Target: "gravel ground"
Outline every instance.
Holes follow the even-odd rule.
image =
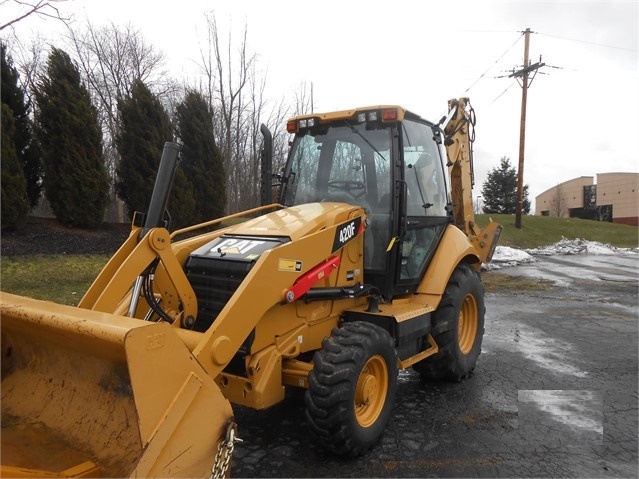
[[[86,230],[62,226],[55,219],[45,218],[28,217],[26,222],[18,231],[3,232],[0,238],[0,253],[1,257],[40,254],[112,254],[119,248],[130,232],[130,224],[113,224],[105,223],[95,230]]]

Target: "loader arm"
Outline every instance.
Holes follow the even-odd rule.
[[[474,185],[473,152],[472,146],[474,138],[475,114],[468,98],[461,98],[448,101],[448,116],[445,121],[444,134],[444,143],[446,150],[451,188],[451,195],[454,221],[455,225],[465,233],[475,247],[482,262],[489,262],[497,245],[502,230],[502,226],[491,221],[482,231],[475,222],[474,215],[472,190]]]
[[[115,312],[124,298],[129,298],[129,302],[135,305],[138,298],[132,289],[137,280],[153,262],[159,260],[164,271],[169,272],[166,276],[169,281],[168,288],[162,288],[162,307],[171,319],[180,323],[187,318],[197,316],[197,300],[194,292],[183,271],[182,266],[178,261],[171,247],[171,242],[168,230],[161,228],[153,228],[138,242],[134,242],[138,229],[134,229],[130,237],[120,249],[96,279],[80,302],[78,307],[105,312]]]
[[[251,331],[271,308],[285,305],[292,298],[286,295],[295,289],[292,285],[305,274],[322,269],[316,267],[327,264],[325,271],[318,274],[319,278],[327,278],[335,268],[332,267],[331,257],[336,256],[340,258],[342,265],[331,277],[334,284],[339,274],[346,276],[345,269],[354,269],[354,264],[358,264],[361,270],[362,253],[360,249],[355,253],[349,249],[362,242],[365,219],[363,210],[358,207],[346,205],[338,205],[331,212],[327,206],[320,225],[315,231],[301,232],[299,237],[291,238],[291,241],[264,252],[256,262],[248,274],[194,349],[193,354],[212,377],[217,377],[228,363]],[[361,229],[354,232],[353,245],[330,250],[345,222],[361,224]],[[301,270],[297,272],[283,271],[282,264],[296,258],[303,258]],[[294,207],[273,216],[275,222],[286,222],[284,215],[296,216]],[[296,339],[301,343],[305,340],[300,337]]]

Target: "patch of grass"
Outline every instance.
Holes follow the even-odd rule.
[[[556,288],[555,282],[548,280],[531,278],[523,276],[514,276],[501,272],[500,273],[488,271],[482,272],[481,276],[483,285],[486,292],[520,292],[543,291]]]
[[[563,238],[572,239],[579,238],[611,245],[616,247],[635,248],[639,246],[639,228],[633,226],[573,218],[564,218],[533,216],[522,216],[522,229],[515,228],[515,215],[476,215],[476,223],[482,227],[488,223],[489,217],[504,226],[499,245],[522,249],[526,249],[555,244]]]
[[[1,262],[0,281],[0,290],[7,292],[68,305],[76,305],[107,262],[109,257],[105,255],[32,255],[34,256],[3,257]]]

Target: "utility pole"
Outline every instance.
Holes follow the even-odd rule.
[[[527,28],[524,33],[525,37],[524,56],[523,68],[513,73],[508,77],[521,78],[522,94],[520,132],[519,159],[518,168],[517,197],[517,202],[515,226],[520,230],[522,227],[523,191],[524,156],[525,146],[526,115],[527,97],[527,92],[529,84],[529,74],[545,65],[541,61],[531,65],[529,59],[529,45],[531,29]]]

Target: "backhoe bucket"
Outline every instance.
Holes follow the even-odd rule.
[[[199,365],[174,329],[167,323],[156,323],[0,293],[2,364],[1,402],[2,414],[1,458],[0,477],[210,477],[219,444],[233,425],[231,407],[214,382]]]

